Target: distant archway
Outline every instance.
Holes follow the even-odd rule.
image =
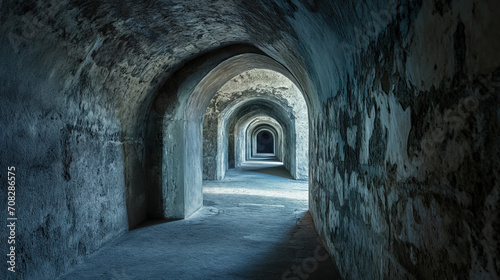
[[[293,153],[293,147],[288,145],[288,149],[283,150],[283,142],[285,145],[293,139],[293,135],[291,135],[280,125],[277,126],[271,122],[254,121],[247,129],[248,130],[246,138],[248,138],[247,142],[251,144],[247,146],[247,156],[246,160],[250,160],[256,158],[260,158],[264,157],[269,158],[275,157],[278,161],[284,162],[283,154]],[[289,134],[288,136],[284,134]]]
[[[256,137],[256,144],[257,154],[261,153],[268,154],[274,154],[275,148],[275,144],[273,135],[270,131],[266,130],[263,130],[258,133]]]
[[[294,179],[305,180],[308,176],[307,166],[308,160],[308,121],[307,104],[300,89],[290,79],[279,72],[267,69],[255,68],[235,76],[222,87],[211,100],[206,112],[203,124],[203,180],[220,180],[224,179],[226,171],[231,168],[241,167],[242,163],[252,158],[257,152],[253,140],[256,126],[266,123],[263,119],[258,123],[253,122],[255,116],[260,115],[272,118],[273,127],[281,132],[275,139],[274,157],[284,165]],[[248,130],[250,124],[252,129]]]

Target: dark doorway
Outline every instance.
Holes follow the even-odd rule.
[[[262,131],[258,133],[257,138],[257,153],[274,153],[274,138],[272,134],[270,132],[266,131]]]

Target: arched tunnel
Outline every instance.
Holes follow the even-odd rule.
[[[297,0],[135,1],[31,0],[27,1],[0,1],[0,181],[3,186],[0,204],[5,225],[1,231],[2,279],[500,279],[500,53],[500,2],[496,0],[451,0],[327,1]]]
[[[256,153],[269,154],[273,154],[274,156],[274,145],[275,147],[274,140],[276,136],[276,135],[272,133],[264,128],[262,128],[255,137],[256,137]]]

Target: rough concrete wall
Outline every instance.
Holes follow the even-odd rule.
[[[304,90],[311,114],[311,209],[317,228],[326,240],[345,278],[498,278],[498,182],[499,102],[498,98],[499,36],[498,1],[451,1],[433,0],[388,2],[384,1],[210,1],[108,1],[104,2],[63,1],[0,1],[0,25],[1,161],[3,166],[17,165],[19,217],[18,241],[28,245],[19,250],[18,277],[51,279],[128,227],[141,222],[146,217],[144,173],[150,172],[144,159],[144,146],[161,140],[161,135],[145,133],[147,116],[159,85],[172,73],[198,54],[236,42],[252,43],[288,68]],[[2,199],[0,207],[4,209],[6,201]]]
[[[348,18],[339,17],[347,27],[340,35],[333,26],[319,38],[312,34],[297,32],[307,43],[311,54],[310,73],[323,73],[316,76],[322,82],[320,91],[321,105],[313,117],[311,152],[311,180],[310,205],[318,231],[325,237],[343,275],[348,279],[498,279],[500,275],[498,233],[500,229],[499,143],[500,109],[499,104],[500,54],[493,50],[500,48],[499,18],[493,13],[500,8],[498,1],[432,1],[388,3],[353,4]],[[333,56],[320,61],[313,61],[327,45],[324,39],[330,36],[338,43],[331,49],[340,48],[346,57]],[[295,14],[296,28],[304,31],[312,25],[325,23],[320,16],[303,13],[304,19]],[[335,15],[336,7],[319,7]]]
[[[217,157],[221,155],[218,151],[218,143],[217,138],[220,137],[226,138],[225,129],[219,128],[218,113],[215,105],[215,101],[216,100],[212,99],[209,105],[205,114],[203,125],[203,180],[216,180],[221,177],[220,172],[218,166],[218,161]]]
[[[216,6],[204,4],[204,10],[199,12],[197,3],[162,2],[157,4],[117,1],[95,2],[73,1],[0,1],[0,97],[1,146],[0,159],[2,166],[12,165],[17,168],[17,203],[19,226],[16,231],[18,244],[17,251],[16,278],[52,279],[77,263],[111,239],[146,219],[146,193],[144,161],[144,141],[157,141],[144,138],[147,116],[155,91],[165,76],[175,70],[181,62],[199,52],[215,48],[228,41],[240,41],[235,34],[245,35],[236,22],[229,19],[226,23],[218,23],[215,17],[232,13],[233,5]],[[1,196],[0,206],[6,210],[6,196]],[[0,279],[13,276],[2,269]],[[0,180],[6,182],[6,173],[0,172]],[[7,252],[6,243],[2,242],[1,251]],[[199,19],[189,23],[187,19]]]
[[[10,66],[16,63],[3,57],[0,63],[0,76],[9,76],[10,80],[0,82],[2,93],[0,145],[2,149],[0,159],[6,171],[7,166],[14,166],[16,170],[16,206],[18,220],[16,230],[17,275],[23,275],[28,278],[36,276],[37,279],[52,278],[77,262],[128,228],[125,198],[123,166],[123,144],[120,140],[119,133],[120,127],[115,115],[110,109],[95,104],[96,100],[85,98],[78,93],[71,97],[53,94],[62,90],[62,85],[55,76],[53,80],[46,75],[33,72],[46,72],[35,65],[30,69],[20,70]],[[7,210],[7,197],[2,195],[1,208]],[[7,182],[7,172],[0,172],[0,180]],[[9,46],[0,47],[2,53],[10,53]],[[2,242],[1,250],[7,253],[7,242]],[[4,267],[1,276],[8,270]],[[1,236],[6,236],[3,228]],[[23,75],[11,74],[17,72]]]
[[[2,165],[0,180],[5,185],[7,181],[7,166],[14,166],[16,170],[16,215],[17,219],[16,236],[16,274],[8,273],[3,260],[0,279],[52,279],[110,240],[128,229],[124,173],[125,143],[121,137],[121,126],[112,104],[105,102],[105,97],[97,93],[103,90],[101,82],[102,70],[95,65],[90,56],[98,42],[85,43],[68,50],[64,44],[43,44],[35,40],[27,42],[21,50],[12,45],[6,32],[12,27],[11,23],[1,23],[0,42],[0,90],[1,95],[0,118],[0,161]],[[7,220],[7,188],[1,196],[0,207],[5,210],[1,219]],[[0,251],[6,252],[9,245],[1,241]],[[1,231],[1,237],[7,237],[4,225]],[[48,41],[55,40],[52,36],[46,35]],[[68,72],[75,76],[74,81],[68,76]]]

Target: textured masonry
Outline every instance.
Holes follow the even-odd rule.
[[[500,160],[500,16],[500,2],[495,0],[312,1],[302,0],[246,1],[97,1],[0,1],[0,165],[17,167],[17,199],[20,221],[16,239],[24,245],[19,253],[19,278],[54,279],[114,238],[152,217],[184,218],[200,208],[202,199],[203,156],[202,119],[212,98],[227,81],[254,68],[273,70],[287,77],[303,92],[309,114],[309,160],[310,210],[318,230],[346,279],[498,279],[500,275],[499,250]],[[0,209],[5,209],[5,199],[0,200]],[[0,172],[0,181],[5,182],[5,174]],[[6,244],[1,244],[0,251],[6,252]],[[5,270],[0,271],[0,278],[5,279]]]

